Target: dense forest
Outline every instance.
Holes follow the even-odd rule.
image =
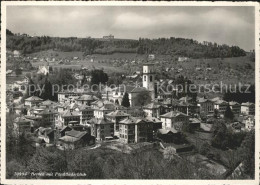
[[[192,39],[176,38],[175,37],[167,38],[149,39],[139,38],[139,40],[121,39],[115,39],[109,40],[89,38],[83,38],[71,37],[65,38],[44,36],[38,37],[31,37],[25,34],[20,35],[14,34],[9,30],[7,30],[7,48],[11,50],[20,50],[23,54],[27,54],[44,50],[50,49],[67,52],[74,51],[83,51],[86,55],[93,54],[101,54],[124,53],[149,54],[158,54],[176,56],[183,56],[193,58],[215,58],[219,57],[223,58],[228,57],[234,57],[245,56],[246,52],[242,49],[237,46],[219,45],[216,43],[206,42],[200,43],[197,41]]]

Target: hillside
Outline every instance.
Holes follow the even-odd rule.
[[[72,37],[64,38],[43,36],[41,37],[32,37],[25,34],[21,35],[14,34],[9,30],[7,30],[7,49],[14,50],[19,50],[24,54],[28,54],[36,52],[43,51],[51,49],[57,51],[68,52],[72,52],[79,51],[84,52],[84,55],[95,54],[104,54],[123,53],[146,54],[169,55],[173,57],[183,56],[196,59],[197,58],[219,58],[234,57],[245,56],[246,52],[242,49],[237,46],[218,45],[217,43],[206,42],[200,43],[197,41],[192,39],[176,38],[173,37],[169,38],[149,39],[145,39],[141,38],[139,40],[121,39],[113,39],[109,40],[90,38],[80,38]]]

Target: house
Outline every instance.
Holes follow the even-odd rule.
[[[13,127],[14,132],[17,136],[21,135],[23,133],[31,133],[31,129],[32,125],[31,121],[23,117],[17,117],[14,121],[13,126],[14,124],[14,129]]]
[[[92,118],[92,119],[88,121],[91,126],[91,135],[95,137],[97,139],[95,140],[101,141],[106,140],[104,139],[114,137],[114,126],[113,122],[110,121],[104,118]]]
[[[164,108],[161,103],[155,102],[151,102],[153,103],[148,104],[143,107],[143,111],[145,112],[148,117],[154,117],[159,118],[161,114],[163,114],[165,110],[164,109]]]
[[[20,51],[16,50],[13,51],[13,56],[16,58],[20,57],[21,53],[20,55]]]
[[[149,54],[148,56],[148,60],[154,60],[155,59],[155,55],[153,54]]]
[[[114,39],[114,35],[111,34],[107,36],[103,36],[103,39],[106,40],[113,40]]]
[[[202,98],[198,98],[197,103],[198,109],[199,107],[199,112],[201,113],[203,112],[207,114],[212,113],[213,113],[214,109],[214,103],[210,100],[203,97]]]
[[[146,119],[129,116],[130,117],[128,117],[124,119],[119,122],[119,141],[123,143],[131,143],[148,142],[153,141],[153,122],[150,121]]]
[[[244,119],[245,125],[245,130],[250,131],[254,129],[255,129],[255,116],[253,115],[248,115],[250,116],[246,116]]]
[[[241,110],[241,106],[238,102],[232,101],[228,103],[230,104],[229,105],[231,109],[234,114],[240,114]]]
[[[34,131],[37,133],[38,138],[44,140],[45,143],[49,144],[53,144],[55,140],[55,130],[49,127],[50,128],[39,127],[39,128]]]
[[[49,66],[39,66],[38,71],[37,73],[40,74],[44,74],[45,75],[49,74],[50,70]]]
[[[65,134],[65,136],[59,138],[59,143],[61,148],[67,150],[71,150],[86,146],[91,145],[93,145],[95,142],[95,138],[90,135],[90,134],[85,131],[81,131],[71,130],[72,131],[67,131]]]
[[[92,102],[96,101],[97,100],[99,99],[95,96],[93,95],[84,94],[86,95],[82,95],[80,96],[76,99],[75,99],[77,104],[82,105],[86,105],[90,106]]]
[[[178,57],[178,62],[185,62],[189,60],[189,58],[187,57]]]
[[[175,128],[176,130],[180,130],[182,129],[182,125],[189,122],[189,116],[179,111],[173,111],[169,112],[160,116],[162,123],[162,128],[165,129]]]
[[[159,119],[155,117],[147,117],[145,118],[148,122],[152,122],[153,124],[153,130],[155,133],[158,129],[162,129],[162,121]]]
[[[77,111],[66,110],[61,116],[61,120],[63,124],[63,126],[68,126],[70,124],[79,124],[80,122],[80,113],[81,112]]]
[[[158,129],[157,134],[156,136],[162,141],[166,143],[171,143],[179,139],[181,135],[181,132],[173,128],[168,128],[170,129]]]
[[[255,113],[255,104],[250,102],[245,102],[247,103],[242,103],[241,106],[241,114],[248,115],[254,115]]]
[[[227,106],[229,106],[228,102],[227,102],[223,100],[219,100],[221,99],[217,100],[214,102],[214,109],[219,110],[217,111],[221,114],[224,114],[227,108]]]
[[[105,115],[105,118],[109,121],[113,122],[114,126],[114,134],[115,136],[119,136],[119,122],[127,117],[131,116],[120,110],[116,110],[114,111],[109,113]]]
[[[44,125],[45,127],[47,126],[51,126],[49,127],[54,128],[55,126],[55,120],[56,122],[58,112],[53,109],[49,109],[47,108],[42,111],[38,113],[35,113],[36,117],[41,117],[41,125],[45,124]]]
[[[79,107],[80,119],[80,124],[85,124],[87,120],[89,120],[94,117],[94,110],[90,107],[92,106],[82,105]]]
[[[37,105],[43,101],[44,100],[36,96],[32,96],[26,99],[25,100],[25,106],[27,106],[31,107]]]

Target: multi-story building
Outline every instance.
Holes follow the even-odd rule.
[[[160,116],[162,123],[162,128],[164,129],[168,129],[175,128],[176,130],[180,130],[182,129],[182,125],[189,122],[189,116],[181,112],[177,111],[173,111],[169,112]]]
[[[143,107],[143,111],[147,114],[148,117],[154,117],[159,118],[161,114],[163,114],[165,110],[161,103],[155,102],[151,102],[153,103],[148,104]]]
[[[61,126],[66,126],[70,124],[79,124],[80,122],[80,115],[79,111],[72,111],[69,110],[65,111],[65,112],[61,114],[61,122],[64,124]]]
[[[199,98],[197,102],[197,105],[199,109],[200,114],[201,113],[203,112],[207,114],[215,112],[214,111],[214,103],[208,99],[207,99],[203,97],[204,98]]]
[[[90,106],[92,102],[96,101],[97,100],[99,99],[95,96],[93,95],[84,94],[86,95],[82,95],[78,97],[80,98],[76,99],[76,103],[80,105],[86,105]]]
[[[247,131],[251,131],[251,130],[255,129],[255,116],[253,115],[248,115],[250,116],[246,116],[244,119],[245,124],[245,128]]]
[[[113,122],[110,121],[104,118],[92,118],[92,119],[88,121],[91,126],[91,135],[97,138],[96,139],[96,140],[101,141],[106,140],[106,138],[112,138],[114,135],[114,126]]]
[[[37,118],[38,117],[41,117],[41,121],[40,121],[41,123],[40,124],[45,127],[50,126],[51,128],[55,128],[55,121],[57,120],[57,116],[58,112],[53,109],[50,109],[46,108],[46,109],[40,112],[35,114]]]
[[[217,111],[221,114],[224,114],[225,110],[226,111],[228,104],[229,106],[228,102],[227,102],[223,100],[218,100],[214,102],[214,109],[219,110]]]
[[[15,134],[18,136],[23,133],[30,133],[31,131],[32,125],[31,121],[23,117],[17,117],[14,121],[13,126],[14,124],[14,128],[13,129]]]
[[[228,103],[230,104],[229,105],[231,109],[234,114],[240,114],[241,110],[241,106],[238,102],[232,101]]]
[[[94,110],[90,107],[92,106],[85,105],[81,105],[79,108],[80,116],[81,114],[80,119],[80,124],[85,124],[87,120],[89,120],[93,118],[94,116]]]
[[[116,110],[116,111],[111,112],[105,115],[105,118],[110,121],[114,123],[114,134],[115,136],[119,136],[119,122],[125,118],[130,116],[131,115],[127,114],[124,112],[120,110]]]
[[[141,118],[131,117],[131,116],[124,119],[119,122],[119,140],[124,143],[131,143],[146,142],[153,141],[153,122],[152,122],[149,120],[142,118]]]
[[[255,113],[255,104],[250,102],[246,102],[248,103],[242,103],[241,106],[241,113],[245,115],[254,115]]]
[[[37,105],[43,101],[44,100],[36,96],[32,96],[26,99],[25,100],[25,106],[27,106],[31,107]]]

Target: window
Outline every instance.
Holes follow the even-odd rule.
[[[144,76],[144,81],[146,81],[146,76]]]
[[[154,81],[153,80],[153,76],[150,76],[150,82]]]

